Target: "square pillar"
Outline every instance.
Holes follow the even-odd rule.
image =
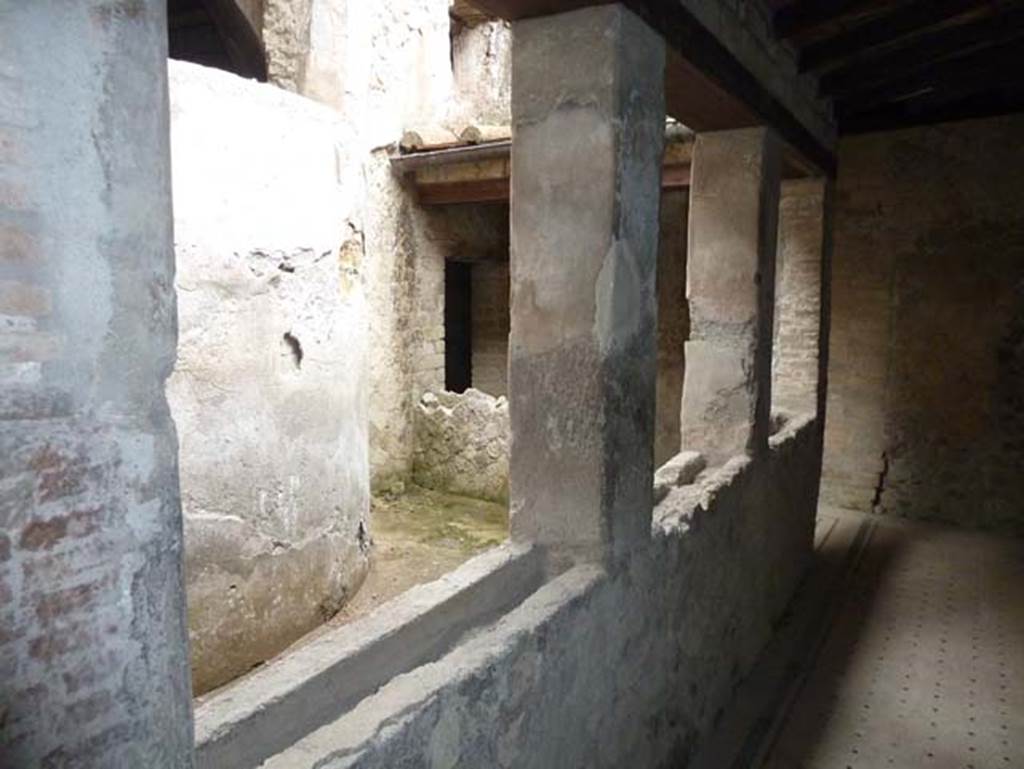
[[[687,293],[691,316],[690,339],[687,343],[681,424],[683,449],[703,452],[710,465],[721,464],[736,454],[765,452],[770,429],[771,373],[775,263],[782,148],[778,138],[765,127],[699,134],[696,140],[692,167],[687,278]]]
[[[7,316],[0,357],[0,767],[145,767],[149,769],[187,769],[193,765],[193,726],[183,572],[183,543],[175,431],[163,389],[176,354],[176,334],[167,69],[167,10],[165,0],[34,0],[0,3],[0,315]]]
[[[652,503],[654,406],[656,359],[656,275],[661,164],[664,136],[664,41],[622,5],[607,5],[514,23],[512,116],[513,120],[511,215],[511,321],[509,383],[512,432],[510,474],[512,533],[514,540],[536,542],[571,557],[616,556],[649,537]]]

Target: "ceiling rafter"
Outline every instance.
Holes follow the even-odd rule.
[[[938,62],[1015,40],[1024,35],[1024,8],[1018,8],[982,20],[940,29],[908,41],[906,45],[887,50],[882,54],[858,59],[821,77],[819,85],[821,93],[827,96],[839,97],[850,94],[870,84],[881,84],[933,66]]]
[[[874,18],[846,31],[808,45],[800,51],[799,66],[801,71],[820,70],[860,54],[869,49],[889,44],[902,38],[920,34],[948,20],[985,7],[986,3],[975,0],[916,0],[910,4],[899,7],[887,14]]]
[[[837,101],[837,109],[841,118],[873,109],[892,102],[921,100],[926,104],[928,99],[942,99],[944,91],[951,98],[968,96],[976,92],[990,90],[1000,85],[1024,80],[1024,69],[1020,68],[1022,54],[1018,43],[1009,43],[966,56],[944,62],[919,73],[910,75],[873,87],[867,87]]]
[[[879,6],[878,0],[797,0],[786,5],[776,11],[773,17],[773,26],[776,37],[786,39],[815,30],[823,26],[835,23],[853,15]]]

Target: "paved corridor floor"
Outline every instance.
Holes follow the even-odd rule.
[[[699,769],[1024,769],[1024,541],[945,526],[823,510],[819,517],[814,564],[779,631],[696,764]]]
[[[933,767],[937,769],[1024,769],[1024,542],[942,526],[875,519],[844,580],[826,635],[783,720],[763,766],[767,769],[876,769],[887,767]]]

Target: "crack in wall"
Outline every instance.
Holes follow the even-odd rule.
[[[881,456],[882,462],[882,468],[879,474],[878,482],[875,488],[871,504],[872,512],[877,514],[884,512],[882,508],[882,500],[890,468],[890,462],[887,451],[883,451]]]

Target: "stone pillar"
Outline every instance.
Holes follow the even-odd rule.
[[[825,252],[825,205],[828,182],[823,178],[808,178],[788,181],[783,184],[779,212],[779,226],[773,374],[773,405],[792,412],[816,413],[818,407],[819,365],[823,339],[822,295],[823,263]]]
[[[513,42],[510,397],[512,436],[510,471],[512,531],[515,540],[538,542],[564,554],[579,557],[618,556],[650,534],[656,353],[656,271],[661,162],[664,128],[664,47],[661,38],[622,5],[608,5],[514,23]]]
[[[687,287],[691,318],[690,340],[686,343],[686,367],[682,411],[682,449],[702,452],[710,464],[720,464],[735,455],[765,451],[770,430],[771,372],[775,260],[781,166],[781,144],[767,128],[747,129],[699,134],[695,145],[691,179]]]
[[[192,766],[192,731],[182,564],[182,532],[174,430],[162,388],[174,359],[176,341],[169,158],[166,4],[161,0],[35,0],[1,4],[0,22],[0,314],[9,319],[0,336],[0,685],[0,765],[7,767],[65,766],[182,768]]]

